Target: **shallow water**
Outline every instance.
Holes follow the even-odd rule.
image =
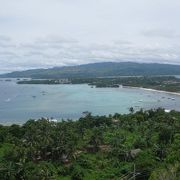
[[[179,79],[180,79],[180,75],[176,75],[175,77]]]
[[[8,81],[0,80],[0,123],[6,124],[17,123],[22,123],[26,121],[31,118],[35,119],[42,117],[53,117],[59,119],[63,118],[65,119],[69,118],[76,119],[82,116],[82,111],[89,111],[96,115],[106,115],[116,113],[128,113],[128,109],[132,106],[137,110],[141,108],[147,109],[161,107],[168,109],[175,109],[180,111],[180,96],[172,95],[164,93],[154,92],[137,89],[125,88],[92,88],[87,85],[17,85],[15,81]],[[171,98],[175,98],[174,100]]]

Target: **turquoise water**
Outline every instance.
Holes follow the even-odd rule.
[[[175,77],[180,79],[180,75],[176,75]]]
[[[89,111],[96,115],[106,115],[116,113],[128,113],[128,110],[131,106],[138,110],[138,109],[142,108],[147,109],[161,107],[168,109],[175,109],[180,111],[180,96],[173,95],[162,93],[147,91],[138,89],[122,88],[92,88],[87,85],[17,85],[15,81],[8,81],[0,80],[0,123],[5,123],[9,124],[14,123],[22,123],[26,121],[31,118],[49,117],[53,117],[59,119],[63,118],[65,119],[69,118],[76,119],[82,116],[82,111]]]

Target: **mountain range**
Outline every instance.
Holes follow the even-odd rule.
[[[57,67],[46,69],[37,69],[22,71],[17,71],[10,73],[0,75],[0,77],[9,78],[32,78],[37,79],[68,78],[82,78],[99,77],[120,76],[140,76],[161,75],[180,75],[180,65],[163,64],[153,63],[146,63],[124,62],[103,62],[101,63],[96,63],[80,65],[72,66]]]

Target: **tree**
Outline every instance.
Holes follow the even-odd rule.
[[[124,145],[124,144],[126,140],[127,139],[123,136],[118,136],[120,135],[116,136],[113,138],[112,139],[110,143],[111,147],[110,156],[118,158],[120,160],[126,161],[129,158],[127,157],[128,151]]]
[[[136,171],[139,175],[137,177],[138,180],[141,180],[148,179],[150,175],[153,170],[157,166],[157,162],[155,161],[155,157],[153,155],[150,151],[144,151],[140,153],[135,160],[136,167]]]
[[[84,174],[85,176],[84,169],[82,167],[76,164],[74,164],[71,168],[71,176],[72,180],[83,180]]]
[[[171,141],[173,137],[173,132],[169,127],[165,126],[161,127],[159,134],[158,141],[159,139],[159,143],[168,144],[170,141],[171,143]]]
[[[94,128],[92,132],[92,134],[89,141],[89,144],[94,146],[95,153],[96,152],[99,150],[99,146],[103,143],[103,134],[101,130],[102,129]]]
[[[134,108],[132,107],[130,107],[129,110],[132,115],[134,112]]]
[[[179,164],[177,163],[173,165],[168,165],[168,166],[164,168],[160,168],[152,172],[150,177],[149,180],[158,180],[156,179],[161,180],[179,180],[180,175]]]

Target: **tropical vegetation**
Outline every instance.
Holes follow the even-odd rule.
[[[48,119],[30,120],[22,125],[13,124],[9,126],[4,125],[0,125],[0,179],[7,180],[11,179],[18,180],[30,179],[35,180],[46,179],[69,180],[67,179],[80,180],[84,179],[87,180],[131,179],[144,180],[148,179],[153,180],[170,180],[168,179],[178,180],[180,176],[180,112],[172,111],[167,113],[164,109],[160,109],[134,112],[134,108],[130,108],[130,114],[117,114],[106,116],[93,116],[88,112],[77,121],[68,120],[64,121],[54,122]]]

